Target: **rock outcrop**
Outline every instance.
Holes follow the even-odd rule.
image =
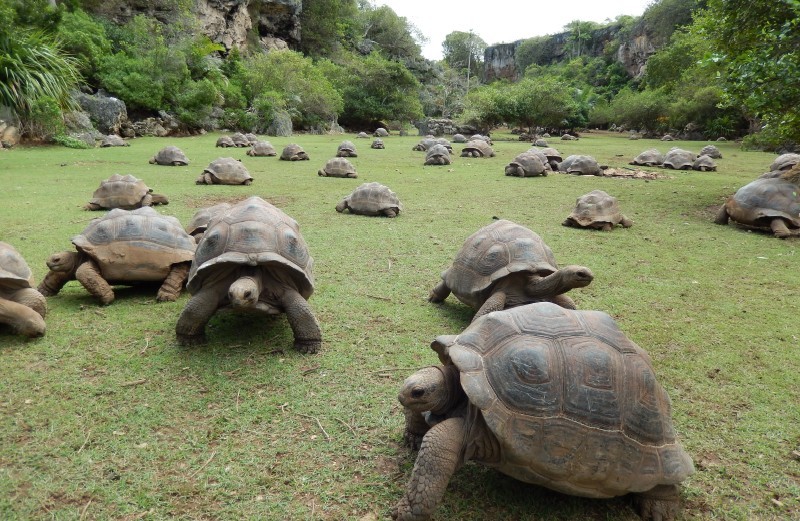
[[[300,40],[300,25],[299,16],[302,10],[302,0],[193,0],[193,11],[198,21],[201,31],[213,41],[221,44],[228,50],[257,44],[266,50],[296,47]],[[175,0],[106,0],[86,6],[90,11],[111,20],[117,24],[125,24],[138,14],[144,14],[153,17],[166,24],[174,24],[180,22],[181,10],[175,8]]]

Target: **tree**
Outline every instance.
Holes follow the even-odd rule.
[[[424,36],[404,17],[400,17],[388,6],[375,7],[367,1],[361,0],[359,4],[359,22],[362,30],[361,39],[374,41],[378,48],[389,58],[401,60],[413,60],[421,57],[421,49],[415,38],[424,42]]]
[[[341,123],[352,127],[368,125],[378,121],[398,121],[407,122],[422,117],[423,113],[419,97],[421,86],[410,71],[402,64],[397,61],[388,59],[374,52],[365,57],[355,57],[346,66],[346,74],[340,76],[341,89],[344,100],[344,109],[340,117]]]
[[[453,31],[446,36],[442,45],[443,51],[443,58],[447,65],[453,69],[463,71],[478,71],[482,70],[484,52],[487,46],[486,42],[479,36],[471,32]]]
[[[599,27],[596,22],[575,20],[566,25],[564,29],[569,32],[567,39],[567,41],[572,43],[572,52],[573,56],[581,56],[587,45],[592,39],[592,32]]]
[[[579,108],[573,96],[572,89],[552,77],[545,76],[537,78],[526,78],[511,86],[509,94],[515,110],[508,116],[507,123],[525,126],[531,129],[536,126],[548,128],[564,128],[571,127],[570,120],[576,119],[579,114]]]
[[[300,18],[302,36],[300,44],[300,49],[304,54],[317,57],[333,55],[340,47],[342,42],[353,41],[356,31],[354,21],[358,13],[356,0],[303,0]]]
[[[724,65],[726,73],[724,91],[731,102],[741,104],[751,118],[754,129],[761,129],[770,134],[776,142],[789,140],[800,143],[800,86],[794,80],[800,76],[800,4],[794,0],[710,0],[706,16],[697,22],[703,29],[703,34],[712,41],[717,52],[709,58]]]

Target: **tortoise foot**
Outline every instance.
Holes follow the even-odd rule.
[[[420,448],[424,437],[424,433],[420,433],[416,432],[406,429],[404,432],[403,437],[404,444],[409,447],[413,451],[418,451]]]
[[[680,506],[678,490],[675,485],[660,485],[646,492],[637,495],[634,500],[639,514],[643,521],[673,521],[676,519]]]
[[[294,349],[302,353],[313,354],[318,352],[321,347],[321,340],[298,339],[294,341]]]
[[[206,337],[204,333],[193,335],[183,334],[177,333],[176,335],[178,344],[182,346],[187,347],[195,346],[205,344],[207,341]]]

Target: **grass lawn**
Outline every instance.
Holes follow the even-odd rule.
[[[257,194],[296,218],[315,260],[316,293],[309,299],[323,330],[322,352],[307,356],[292,350],[292,333],[284,315],[258,322],[231,314],[217,314],[208,325],[208,345],[189,349],[175,344],[175,324],[188,295],[173,303],[156,303],[154,288],[117,288],[117,301],[101,308],[75,280],[48,301],[47,335],[37,341],[0,334],[0,519],[211,519],[384,520],[404,490],[415,457],[402,445],[403,415],[396,396],[403,380],[418,368],[438,362],[428,345],[437,335],[459,333],[474,313],[451,296],[442,304],[429,304],[426,297],[467,236],[499,216],[535,230],[553,250],[560,265],[579,264],[594,270],[592,285],[569,293],[580,308],[606,311],[651,356],[660,381],[672,398],[674,424],[697,469],[683,488],[684,519],[763,520],[800,519],[800,360],[798,239],[779,240],[766,233],[712,223],[724,198],[766,170],[776,155],[742,150],[734,142],[717,143],[723,154],[716,173],[649,169],[670,177],[651,181],[552,174],[535,178],[506,178],[503,166],[531,145],[505,133],[495,136],[496,158],[454,158],[451,166],[423,167],[424,153],[410,151],[419,137],[384,137],[385,150],[370,150],[370,140],[308,135],[269,139],[279,150],[291,141],[302,145],[312,159],[298,163],[245,156],[246,149],[216,149],[217,134],[183,138],[139,138],[125,148],[68,149],[59,147],[18,148],[0,152],[0,240],[13,244],[26,258],[39,282],[47,272],[45,259],[54,252],[72,249],[70,239],[101,213],[81,210],[101,181],[114,173],[134,174],[171,201],[157,209],[186,223],[198,208]],[[591,500],[566,496],[519,482],[472,462],[455,474],[434,520],[636,520],[629,499]],[[563,155],[588,154],[611,166],[623,167],[640,152],[653,146],[664,152],[673,145],[698,152],[705,142],[629,141],[624,135],[596,132],[575,141],[550,141]],[[636,224],[605,233],[560,226],[580,195],[599,188],[619,198],[624,213]],[[360,183],[378,180],[398,193],[405,209],[396,220],[336,213],[334,206]],[[242,159],[255,180],[251,186],[202,186],[193,183],[207,163],[223,155]],[[319,178],[317,172],[345,138],[358,145],[357,179]],[[165,145],[178,145],[192,161],[188,168],[149,165],[147,160]]]

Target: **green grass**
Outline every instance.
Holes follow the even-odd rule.
[[[82,150],[42,147],[0,151],[0,238],[19,249],[41,281],[48,254],[71,248],[70,239],[98,214],[81,210],[101,180],[115,173],[133,173],[172,201],[158,210],[187,222],[198,207],[254,195],[267,198],[297,220],[315,259],[316,291],[310,301],[323,328],[323,349],[318,355],[303,355],[291,350],[292,333],[283,315],[256,323],[235,315],[216,315],[208,327],[209,345],[187,350],[176,345],[174,327],[187,296],[174,303],[156,303],[154,288],[118,288],[116,302],[101,308],[76,281],[48,300],[47,336],[31,341],[5,333],[0,338],[0,519],[287,519],[298,520],[383,519],[402,494],[414,459],[401,444],[403,417],[396,396],[403,379],[419,367],[437,362],[428,345],[437,335],[458,333],[468,324],[473,312],[451,297],[442,306],[425,300],[465,238],[496,216],[516,221],[541,234],[561,263],[589,266],[597,276],[590,286],[570,293],[580,308],[604,310],[616,318],[627,335],[651,354],[658,376],[672,398],[675,425],[698,470],[683,486],[684,519],[800,519],[800,424],[800,332],[796,327],[800,280],[797,239],[784,240],[711,221],[723,199],[767,169],[775,155],[740,150],[734,142],[718,144],[724,155],[717,172],[660,171],[671,178],[648,181],[560,175],[524,179],[504,177],[502,168],[529,143],[497,140],[494,159],[454,158],[451,167],[423,167],[423,153],[410,151],[419,137],[385,137],[386,150],[371,150],[368,140],[356,140],[358,179],[321,178],[316,173],[346,136],[299,136],[270,139],[279,149],[290,142],[302,144],[312,161],[288,163],[274,158],[248,158],[244,149],[214,149],[217,134],[177,139],[136,138],[129,147]],[[637,520],[628,499],[596,500],[569,497],[515,481],[481,465],[469,464],[454,476],[435,520]],[[630,141],[618,134],[590,133],[575,142],[550,141],[565,155],[585,152],[612,166],[623,166],[642,150],[656,145],[663,153],[672,145],[698,151],[705,142]],[[561,227],[577,197],[597,187],[617,196],[634,227],[606,233]],[[334,206],[357,185],[373,180],[387,185],[400,196],[405,210],[396,220],[335,213]],[[212,159],[229,155],[242,159],[255,179],[250,187],[196,186],[194,180]],[[189,167],[160,167],[146,162],[158,149],[171,143],[181,147],[192,161]]]

